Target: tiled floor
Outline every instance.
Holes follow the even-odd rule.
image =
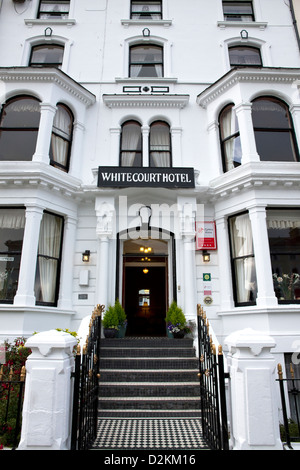
[[[169,419],[149,418],[105,419],[99,419],[97,437],[93,446],[94,449],[112,449],[119,450],[130,449],[134,450],[145,449],[199,450],[207,448],[201,436],[201,424],[199,419],[179,419],[173,418]]]

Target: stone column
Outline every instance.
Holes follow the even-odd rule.
[[[56,111],[56,107],[49,103],[41,103],[40,106],[41,109],[39,129],[37,139],[36,149],[32,159],[32,161],[42,162],[48,164],[49,164],[49,153],[51,137],[53,125],[54,118]]]
[[[183,166],[182,161],[182,146],[181,142],[182,138],[182,128],[180,127],[172,127],[171,130],[171,142],[172,162],[172,166],[175,167],[181,167]]]
[[[149,134],[150,130],[149,126],[143,126],[142,129],[142,166],[145,167],[149,167],[150,160],[149,147]]]
[[[85,128],[83,124],[77,121],[73,124],[73,131],[71,151],[70,160],[70,167],[69,174],[77,178],[81,178],[81,173],[84,165],[82,151],[83,141]]]
[[[34,306],[35,304],[34,284],[35,280],[38,247],[39,240],[40,226],[43,215],[43,209],[44,208],[32,205],[26,207],[26,219],[23,242],[19,276],[18,289],[14,301],[14,305],[21,306]]]
[[[72,309],[73,277],[71,274],[73,271],[73,260],[75,249],[75,240],[76,236],[77,218],[67,217],[65,221],[64,228],[64,237],[63,241],[62,262],[61,267],[60,286],[58,304],[58,308],[68,310]]]
[[[220,283],[221,311],[231,310],[234,308],[233,292],[232,277],[232,273],[230,253],[230,245],[228,229],[228,225],[227,218],[223,216],[216,219],[216,225],[218,244],[218,252],[222,254],[219,257]]]
[[[266,221],[266,211],[265,207],[254,207],[249,209],[249,216],[251,223],[255,260],[257,284],[258,288],[257,301],[257,306],[263,308],[273,307],[278,305],[278,301],[275,295],[272,274],[272,270],[270,256],[270,252]]]
[[[283,450],[279,432],[279,425],[278,408],[276,398],[276,362],[270,350],[276,346],[273,338],[264,333],[250,329],[245,329],[231,334],[225,339],[229,352],[227,358],[230,377],[230,394],[232,414],[230,434],[233,450]]]
[[[241,103],[235,107],[235,111],[237,116],[239,127],[242,151],[242,164],[253,162],[259,162],[260,158],[257,152],[252,117],[252,103]]]
[[[71,421],[72,409],[73,385],[71,375],[74,365],[73,349],[77,342],[73,336],[67,333],[51,330],[46,332],[39,333],[29,338],[25,345],[33,350],[26,362],[26,379],[21,437],[18,450],[70,450]]]

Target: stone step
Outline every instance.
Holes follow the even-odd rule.
[[[171,384],[167,382],[162,383],[152,382],[147,383],[141,382],[136,382],[131,384],[127,384],[106,382],[100,382],[100,388],[99,395],[101,398],[106,397],[157,397],[157,399],[161,399],[163,397],[184,397],[199,396],[199,382],[176,382]]]
[[[170,383],[175,382],[185,382],[196,381],[198,377],[199,369],[161,369],[159,370],[155,369],[151,370],[139,369],[101,369],[100,381],[125,383],[140,382],[166,382]]]
[[[159,338],[140,337],[136,338],[128,337],[123,338],[101,338],[101,347],[119,348],[136,347],[144,347],[167,348],[180,348],[178,349],[189,347],[193,348],[193,339],[189,338],[178,339],[174,339],[163,337]]]
[[[110,356],[119,357],[162,357],[160,358],[169,357],[195,357],[195,353],[194,349],[189,347],[181,348],[172,348],[138,347],[122,347],[114,348],[104,346],[106,347],[101,347],[101,357],[103,358],[112,357]]]
[[[177,357],[166,358],[156,357],[114,357],[104,358],[100,356],[100,374],[102,369],[157,369],[196,369],[198,365],[198,359],[194,357],[187,358]]]
[[[99,407],[101,411],[109,409],[112,409],[116,411],[126,410],[151,411],[188,411],[193,409],[200,411],[200,397],[154,397],[99,397]]]

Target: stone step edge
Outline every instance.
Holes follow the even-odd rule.
[[[161,387],[170,386],[175,387],[173,386],[178,386],[182,387],[187,386],[198,386],[200,382],[124,382],[114,382],[110,381],[108,382],[101,382],[100,381],[99,386],[112,386],[114,387],[119,386],[123,388],[123,387],[127,387],[142,386],[140,387],[154,386]]]
[[[105,401],[136,401],[157,401],[158,399],[161,401],[189,401],[200,400],[200,396],[195,396],[191,397],[187,396],[181,397],[156,397],[158,396],[152,397],[141,397],[138,396],[134,397],[98,397],[98,401],[100,402]]]

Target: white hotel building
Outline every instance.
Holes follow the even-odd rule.
[[[300,159],[300,55],[289,2],[281,0],[228,1],[180,0],[1,0],[0,7],[0,325],[1,339],[60,327],[76,330],[97,304],[109,305],[119,298],[128,315],[128,335],[165,336],[165,312],[174,298],[190,320],[195,320],[197,303],[202,304],[220,344],[233,331],[249,328],[266,332],[275,338],[278,361],[300,348]],[[205,228],[205,245],[199,240],[201,228]],[[147,257],[139,250],[151,247]]]

